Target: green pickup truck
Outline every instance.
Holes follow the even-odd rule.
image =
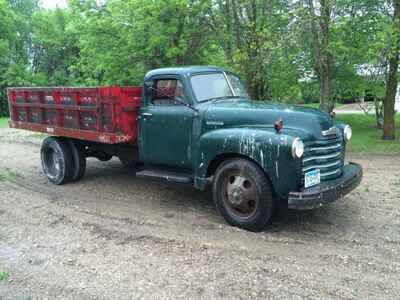
[[[291,209],[314,209],[341,198],[359,185],[362,178],[362,169],[359,164],[345,162],[345,148],[352,135],[350,126],[336,122],[330,115],[315,109],[250,100],[245,88],[238,76],[221,68],[213,67],[181,67],[152,70],[145,76],[143,87],[49,88],[13,88],[8,90],[11,120],[11,127],[43,132],[51,135],[43,141],[41,152],[43,171],[52,183],[61,184],[80,179],[85,172],[86,158],[92,156],[104,161],[117,156],[125,166],[133,168],[138,177],[156,178],[183,184],[190,184],[201,191],[211,186],[216,209],[229,224],[253,231],[260,231],[266,226],[278,204],[285,204]]]

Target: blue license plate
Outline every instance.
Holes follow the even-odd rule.
[[[305,188],[311,187],[319,184],[320,182],[320,170],[312,170],[314,171],[310,171],[306,173],[305,174]]]

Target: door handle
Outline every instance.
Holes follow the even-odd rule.
[[[150,117],[154,115],[151,113],[142,113],[142,116],[145,117]]]

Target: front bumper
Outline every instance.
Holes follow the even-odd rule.
[[[363,174],[362,167],[358,164],[354,163],[350,163],[344,167],[344,171],[342,176],[336,179],[325,182],[323,182],[317,186],[306,189],[300,192],[293,192],[289,193],[288,204],[289,209],[297,209],[299,210],[314,209],[335,201],[341,198],[356,188],[361,182]]]

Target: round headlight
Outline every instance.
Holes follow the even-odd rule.
[[[352,135],[352,130],[350,126],[348,125],[347,124],[344,128],[344,137],[345,141],[349,141],[351,139]]]
[[[301,158],[303,156],[304,152],[304,144],[300,138],[295,138],[292,144],[292,154],[294,158]]]

